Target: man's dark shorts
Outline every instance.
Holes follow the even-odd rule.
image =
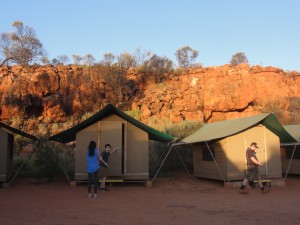
[[[247,176],[248,181],[254,181],[256,177],[257,180],[259,180],[261,179],[261,177],[259,173],[258,166],[247,165],[246,178]]]
[[[99,175],[100,179],[105,178],[103,177],[107,177],[107,167],[100,167],[99,172],[101,173]]]

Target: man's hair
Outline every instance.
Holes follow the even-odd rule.
[[[251,146],[255,146],[257,149],[258,147],[256,142],[253,142],[249,145]]]
[[[112,148],[111,147],[111,145],[109,144],[105,144],[105,148],[108,147]]]

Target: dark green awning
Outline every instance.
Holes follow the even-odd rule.
[[[143,130],[148,133],[149,137],[149,139],[157,141],[165,142],[169,142],[173,140],[174,138],[166,134],[154,129],[143,123],[133,118],[114,106],[110,104],[106,106],[101,110],[89,118],[69,129],[60,133],[50,137],[49,140],[51,140],[63,143],[67,143],[75,140],[76,138],[76,133],[89,126],[110,115],[114,114],[122,118],[128,122]]]
[[[18,134],[22,136],[36,141],[37,140],[39,139],[27,133],[17,129],[9,126],[1,122],[0,123],[0,127],[5,129],[13,133]]]
[[[209,141],[223,138],[234,135],[245,130],[258,124],[262,124],[275,134],[280,138],[280,142],[294,142],[296,141],[284,128],[278,120],[274,114],[268,113],[236,119],[217,122],[205,124],[205,125],[192,134],[185,138],[177,144],[189,144]]]

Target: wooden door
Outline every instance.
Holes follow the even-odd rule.
[[[110,144],[112,146],[112,150],[115,147],[122,147],[122,122],[120,121],[101,121],[100,124],[100,133],[99,131],[100,139],[100,155],[103,150],[104,152],[105,146],[106,144]],[[108,176],[122,176],[122,151],[116,151],[110,155],[108,163],[109,164],[108,169]]]

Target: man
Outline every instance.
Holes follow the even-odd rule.
[[[121,147],[115,147],[112,151],[110,143],[105,145],[105,150],[101,153],[100,158],[100,178],[102,179],[101,184],[99,189],[105,191],[109,191],[106,187],[106,180],[107,176],[108,162],[110,154],[111,154],[117,150],[121,149],[119,148]]]
[[[239,191],[239,193],[243,194],[247,194],[245,190],[247,185],[249,185],[250,181],[251,183],[254,182],[254,178],[257,178],[259,186],[260,186],[262,193],[267,193],[268,191],[263,185],[261,181],[261,176],[258,169],[258,166],[262,166],[262,165],[258,160],[256,156],[256,152],[258,148],[257,143],[255,142],[253,142],[249,145],[251,146],[247,148],[246,153],[247,166],[246,177],[243,181],[243,183],[240,188]]]

